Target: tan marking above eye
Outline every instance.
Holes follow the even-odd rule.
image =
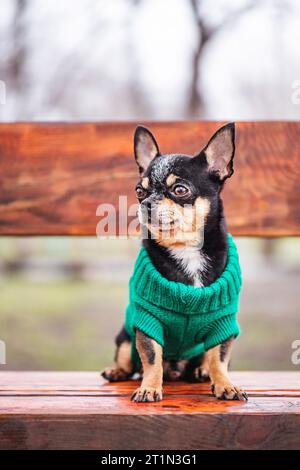
[[[141,184],[144,189],[148,189],[149,185],[149,179],[148,177],[144,177],[141,182]]]
[[[171,173],[172,174],[169,174],[166,180],[167,187],[168,185],[169,187],[173,185],[178,178],[179,177],[175,175]]]

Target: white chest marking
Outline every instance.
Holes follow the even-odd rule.
[[[171,247],[168,249],[171,255],[177,262],[189,277],[193,278],[193,283],[195,287],[203,287],[203,273],[205,273],[209,267],[209,259],[198,247],[194,246],[186,246],[182,247]]]

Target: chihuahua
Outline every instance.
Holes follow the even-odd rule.
[[[235,150],[235,123],[229,123],[221,128],[213,135],[204,148],[195,156],[180,154],[161,154],[156,140],[151,132],[143,126],[137,126],[134,138],[134,153],[140,176],[136,189],[136,194],[139,204],[139,217],[144,234],[142,243],[157,271],[167,280],[199,288],[209,286],[222,274],[226,265],[228,247],[227,228],[220,194],[225,182],[233,173],[233,162]],[[211,381],[212,392],[218,399],[231,400],[247,400],[247,394],[237,386],[233,385],[228,375],[228,367],[234,335],[204,353],[188,359],[164,357],[163,346],[137,328],[135,339],[143,376],[141,386],[131,395],[134,402],[150,402],[162,400],[162,380],[186,380],[198,382]],[[101,375],[109,381],[121,381],[131,378],[137,371],[132,360],[132,337],[124,326],[116,338],[115,367],[105,369]],[[160,224],[167,222],[170,229],[168,233]],[[188,207],[188,211],[183,211],[183,207]],[[181,223],[176,225],[181,216]]]

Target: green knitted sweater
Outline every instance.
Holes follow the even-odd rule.
[[[232,236],[228,233],[228,255],[226,267],[220,277],[207,287],[195,287],[167,280],[155,268],[145,248],[141,247],[130,282],[130,302],[126,311],[125,329],[132,338],[132,359],[135,365],[139,365],[139,360],[135,345],[135,332],[136,328],[144,332],[163,346],[163,355],[165,359],[189,359],[200,354],[224,341],[232,336],[237,336],[240,332],[236,317],[241,286],[241,274],[237,250]]]

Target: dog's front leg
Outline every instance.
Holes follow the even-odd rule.
[[[228,366],[230,358],[230,354],[233,341],[231,337],[229,340],[207,351],[205,354],[209,371],[209,375],[211,380],[213,393],[218,399],[229,400],[247,400],[247,394],[238,387],[233,385],[228,375]]]
[[[131,400],[137,402],[149,402],[160,401],[162,397],[163,365],[162,364],[162,346],[160,345],[154,340],[139,330],[136,330],[136,347],[142,363],[143,371],[143,379],[140,387],[132,395]]]

